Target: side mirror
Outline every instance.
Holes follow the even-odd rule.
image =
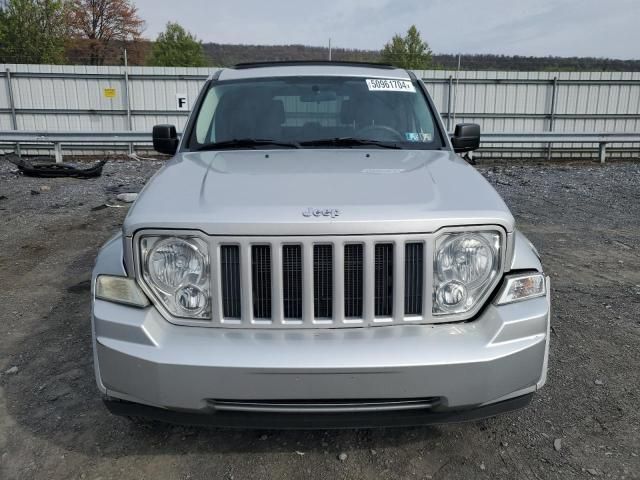
[[[176,153],[179,142],[176,129],[174,125],[157,125],[153,127],[153,132],[152,136],[154,149],[159,152],[164,154],[173,155]]]
[[[454,134],[451,138],[451,142],[455,152],[457,153],[461,153],[473,151],[479,148],[480,144],[480,128],[479,124],[465,123],[456,125]]]

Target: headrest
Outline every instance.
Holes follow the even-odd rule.
[[[285,123],[285,112],[284,105],[282,100],[273,99],[269,101],[268,108],[269,117],[272,121],[278,125],[281,125]]]
[[[341,111],[340,116],[342,124],[351,124],[357,120],[357,112],[355,106],[355,101],[350,99],[351,100],[343,100],[341,104]]]

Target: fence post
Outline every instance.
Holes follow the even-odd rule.
[[[63,161],[62,144],[59,142],[55,142],[54,145],[55,162],[58,163],[62,163]]]
[[[125,48],[124,53],[124,60],[125,66],[124,70],[125,92],[125,97],[127,117],[127,127],[129,131],[132,131],[132,117],[131,113],[130,90],[130,84],[129,80],[128,67],[127,51]],[[134,152],[133,143],[129,143],[129,153],[131,156]]]
[[[447,99],[448,103],[447,108],[447,122],[446,124],[447,132],[451,132],[451,126],[452,104],[453,81],[453,78],[450,74],[448,82],[448,94]]]
[[[552,91],[550,111],[549,118],[549,132],[553,132],[554,130],[555,117],[556,103],[558,82],[558,78],[557,76],[553,78],[552,87]],[[553,144],[549,143],[547,149],[547,160],[551,160],[552,154],[552,145]]]
[[[12,83],[11,72],[9,68],[6,68],[7,88],[8,97],[11,114],[12,122],[12,127],[14,131],[18,130],[16,109],[15,106],[15,101],[13,91],[13,87]],[[16,152],[18,156],[21,156],[21,148],[19,143],[16,143]]]
[[[606,148],[607,144],[603,142],[602,142],[600,143],[599,144],[599,155],[600,163],[603,164],[606,162]]]

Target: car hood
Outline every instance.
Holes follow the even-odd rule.
[[[502,226],[510,233],[514,227],[514,219],[503,201],[494,189],[475,169],[450,151],[357,149],[288,149],[284,150],[197,152],[179,154],[159,171],[143,190],[125,220],[124,233],[130,235],[143,228],[197,229],[211,235],[317,235],[350,234],[426,233],[448,226],[489,224]]]

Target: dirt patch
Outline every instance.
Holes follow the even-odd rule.
[[[162,162],[109,161],[101,178],[88,180],[24,178],[14,174],[15,167],[0,161],[0,364],[0,479],[100,478],[104,479],[185,478],[380,478],[640,478],[640,255],[640,165],[635,163],[559,165],[485,166],[478,167],[505,198],[520,226],[539,249],[553,284],[553,328],[549,382],[526,410],[481,422],[425,428],[299,432],[231,431],[156,425],[144,428],[108,414],[94,385],[90,337],[88,281],[97,249],[121,224],[128,207],[114,199],[118,193],[139,191]]]

